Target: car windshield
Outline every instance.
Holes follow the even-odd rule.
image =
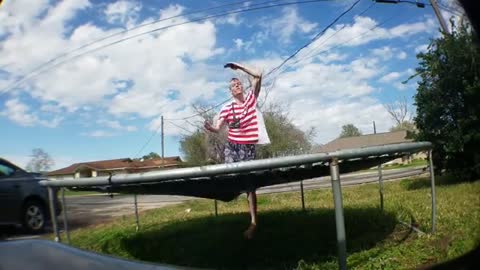
[[[25,171],[23,170],[17,166],[11,163],[6,160],[0,158],[0,177],[10,176],[11,175],[18,171]]]
[[[11,167],[5,165],[1,163],[0,164],[0,177],[7,176],[8,176],[12,175],[15,171],[15,169]]]

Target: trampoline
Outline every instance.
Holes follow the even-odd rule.
[[[89,178],[82,178],[63,180],[45,180],[40,183],[48,188],[51,203],[56,189],[66,187],[81,190],[93,190],[103,192],[134,194],[154,194],[191,196],[225,201],[229,201],[246,191],[263,187],[330,175],[334,201],[338,256],[340,269],[346,269],[347,249],[343,209],[340,173],[347,173],[367,169],[378,166],[381,206],[383,210],[383,188],[381,164],[408,155],[423,151],[428,151],[431,186],[431,232],[435,232],[435,182],[432,158],[432,144],[428,142],[410,142],[342,150],[331,152],[274,158],[235,163],[203,166],[132,174],[123,174]],[[56,215],[51,215],[56,242],[61,241]],[[137,204],[135,195],[135,209],[137,214]],[[66,222],[66,206],[63,218]],[[54,211],[52,202],[49,210]],[[301,190],[303,201],[303,188]],[[138,226],[138,214],[136,217]]]

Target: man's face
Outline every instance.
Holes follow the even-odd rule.
[[[232,80],[230,83],[230,90],[233,97],[236,97],[242,94],[243,94],[243,87],[242,83],[238,80]]]

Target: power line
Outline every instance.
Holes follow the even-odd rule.
[[[147,26],[153,25],[163,21],[169,20],[180,17],[185,17],[189,15],[195,14],[220,8],[228,6],[234,6],[240,4],[246,3],[248,1],[240,1],[232,3],[215,6],[208,8],[196,10],[178,15],[156,20],[146,23],[111,34],[96,40],[94,40],[74,49],[61,54],[54,57],[32,69],[32,70],[22,77],[25,77],[41,69],[45,66],[59,59],[69,55],[103,41],[111,38],[117,36],[130,32],[137,29],[143,28]],[[280,0],[273,0],[271,1],[267,1],[262,3],[276,2]],[[258,3],[253,5],[259,5]]]
[[[25,81],[46,72],[56,68],[68,62],[76,59],[80,57],[112,46],[131,39],[136,38],[140,36],[153,33],[159,31],[183,25],[206,20],[219,17],[251,11],[260,10],[269,8],[285,6],[297,4],[302,4],[319,2],[334,1],[332,0],[306,0],[302,1],[287,2],[271,5],[249,8],[240,9],[212,15],[207,16],[195,19],[185,22],[179,23],[157,28],[137,34],[124,38],[118,40],[86,51],[77,55],[70,57],[59,62],[46,68],[37,70],[35,74],[30,73],[15,82],[11,85],[1,90],[0,91],[0,96],[4,93],[15,87],[19,85]]]
[[[336,48],[343,46],[353,40],[361,37],[381,26],[388,22],[397,16],[399,14],[395,14],[371,28],[361,34],[334,46],[325,50],[319,52],[313,55],[308,56],[298,60],[294,63],[292,64],[296,65],[306,60],[319,55],[319,54],[324,53]],[[264,103],[265,103],[269,92],[267,92],[266,95]],[[280,75],[278,73],[277,77]]]
[[[396,14],[384,20],[378,24],[359,35],[347,40],[346,40],[341,43],[334,46],[328,49],[321,51],[316,54],[310,56],[306,58],[301,59],[297,62],[294,64],[302,63],[300,62],[309,59],[318,55],[339,47],[343,46],[353,40],[361,37],[365,35],[379,27],[385,24],[391,20],[399,15],[400,14]]]
[[[346,10],[341,14],[338,16],[312,39],[307,43],[295,51],[292,55],[287,58],[278,66],[273,69],[264,76],[266,77],[274,72],[278,70],[291,59],[295,57],[300,51],[306,48],[312,44],[317,40],[342,17],[356,6],[360,1],[361,0],[359,0],[354,3]],[[334,34],[330,36],[324,41],[315,48],[315,49],[319,46],[323,44],[329,39],[335,35],[346,27],[346,25],[344,25],[341,29],[337,30]],[[264,100],[262,106],[265,104],[268,98],[271,88],[270,88],[266,91]],[[356,16],[362,15],[372,7],[375,3],[374,1],[368,8],[363,11],[358,15]],[[273,79],[274,80],[277,78]]]
[[[449,7],[439,2],[437,2],[437,4],[439,7],[439,8],[443,10],[451,13],[459,17],[463,16],[464,15],[460,13],[463,11],[459,10],[456,10],[451,7]]]
[[[353,3],[350,7],[341,14],[320,32],[306,44],[295,51],[292,55],[287,58],[278,66],[273,69],[264,76],[267,76],[274,72],[284,65],[287,62],[294,57],[303,49],[307,47],[315,41],[321,36],[325,33],[325,31],[335,24],[335,23],[351,10],[362,0],[357,0],[357,1]]]
[[[304,54],[302,58],[298,59],[295,63],[291,64],[294,65],[302,61],[302,59],[309,57],[313,53],[322,45],[324,44],[333,37],[339,33],[348,26],[346,24],[336,31],[331,35],[325,39],[323,41],[313,48],[308,53]],[[357,15],[354,16],[354,18],[358,16],[362,16],[376,4],[376,2],[372,2],[372,4],[370,5],[363,11]],[[350,21],[353,22],[354,20]]]
[[[151,141],[156,134],[157,134],[161,127],[161,124],[151,135],[147,141],[146,142],[134,156],[133,154],[134,159],[136,157],[139,157],[139,155]]]
[[[186,117],[177,118],[173,118],[165,119],[166,120],[173,121],[177,121],[190,119],[194,117],[199,116],[208,112],[226,103],[232,99],[230,96],[229,98],[201,112],[190,115]]]
[[[333,21],[328,25],[311,40],[305,45],[300,48],[293,54],[287,58],[278,66],[274,68],[263,77],[267,77],[271,74],[276,70],[277,70],[297,54],[304,48],[307,47],[316,40],[329,28],[334,24],[341,18],[358,4],[361,0],[357,0],[357,1],[341,14]],[[231,98],[228,98],[220,103],[213,106],[203,112],[204,113],[208,112],[222,105],[231,100]],[[169,119],[167,120],[174,120],[176,121],[189,119],[197,116],[203,113],[198,113],[183,118]]]
[[[188,133],[188,135],[193,135],[195,132],[190,131],[183,127],[179,125],[178,125],[171,121],[166,121],[169,123],[178,128],[179,128],[184,131]]]
[[[182,120],[189,123],[191,125],[196,126],[188,121],[189,119],[207,112],[210,111],[232,99],[228,97],[228,99],[216,105],[215,105],[204,111],[187,117],[174,119],[165,119],[171,124],[187,132],[191,135],[194,133],[178,125],[173,122],[174,121]],[[383,25],[398,15],[398,13],[385,20],[359,35],[341,43],[333,47],[326,50],[320,52],[315,55],[308,56],[310,54],[306,54],[309,58],[313,57],[321,53],[323,53],[335,48],[339,47],[353,40],[363,36],[366,34]],[[375,3],[373,4],[356,16],[362,15],[370,9]],[[332,35],[327,38],[327,40],[338,33],[345,28],[343,27],[338,30]],[[300,59],[293,64],[297,64],[304,60],[308,59],[304,57],[304,58]],[[327,41],[325,41],[314,48],[311,52],[316,49],[321,45]],[[321,33],[327,31],[324,28]],[[267,94],[265,100],[268,98],[268,92]],[[356,5],[360,0],[353,4]],[[267,75],[271,74],[273,72],[269,72]],[[308,45],[301,48],[308,47],[309,43]],[[340,15],[343,16],[345,12]],[[333,23],[328,26],[331,27]],[[285,60],[283,64],[287,63]],[[337,19],[334,21],[338,21],[338,17]],[[310,40],[310,45],[312,42]],[[296,53],[298,53],[298,49],[297,51]],[[290,59],[292,58],[294,57],[290,57]]]

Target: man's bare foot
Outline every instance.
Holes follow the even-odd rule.
[[[249,228],[244,232],[244,235],[246,239],[252,239],[256,230],[256,224],[252,224],[254,223],[250,224]]]

